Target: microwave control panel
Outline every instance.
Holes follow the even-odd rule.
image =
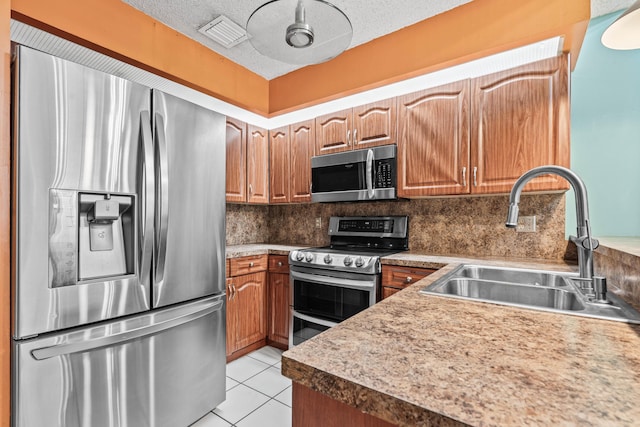
[[[391,188],[395,187],[396,175],[396,168],[395,159],[386,159],[382,160],[375,161],[375,188]]]

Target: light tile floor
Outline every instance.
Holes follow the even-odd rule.
[[[245,356],[227,364],[226,388],[227,392],[226,400],[210,413],[190,427],[286,427],[291,426],[292,389],[290,380],[280,374],[282,351],[272,347],[264,347]]]

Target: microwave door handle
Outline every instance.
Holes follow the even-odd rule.
[[[368,196],[370,199],[374,197],[373,180],[373,175],[372,177],[373,169],[374,157],[374,153],[372,149],[367,150],[366,171],[366,181]]]
[[[155,283],[161,282],[164,278],[164,271],[166,256],[167,235],[168,223],[168,179],[169,181],[168,172],[167,145],[164,130],[164,121],[161,114],[156,113],[155,118],[156,144],[158,151],[158,186],[159,190],[157,194],[159,199],[157,204],[158,208],[156,214],[159,221],[159,225],[157,229],[158,234],[156,243],[157,247],[156,255],[157,254],[155,270]]]
[[[142,161],[143,165],[141,171],[143,175],[139,178],[142,185],[140,194],[141,206],[141,211],[139,217],[142,221],[139,232],[140,240],[140,258],[139,273],[140,283],[144,285],[148,283],[151,270],[152,252],[153,239],[154,237],[153,228],[155,196],[154,192],[155,188],[154,159],[152,139],[151,122],[149,111],[142,111],[140,119],[140,136],[143,153]]]

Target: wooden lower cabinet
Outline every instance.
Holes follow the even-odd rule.
[[[232,360],[266,344],[267,304],[267,275],[266,271],[232,277],[227,279],[227,361]]]
[[[383,265],[382,268],[382,299],[386,298],[400,291],[436,271],[436,269],[431,269]]]
[[[269,257],[269,274],[268,295],[269,307],[268,330],[268,344],[284,350],[288,349],[289,325],[290,289],[289,276],[289,269],[287,256],[273,255]]]
[[[293,382],[292,409],[292,427],[391,427],[395,425],[381,419],[365,413],[357,409],[311,389],[298,383]]]

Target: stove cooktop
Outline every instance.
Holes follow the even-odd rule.
[[[408,217],[330,217],[329,234],[331,238],[331,245],[326,247],[311,248],[291,252],[289,259],[290,266],[312,268],[370,274],[378,274],[380,270],[380,257],[390,255],[407,249],[407,243]]]

